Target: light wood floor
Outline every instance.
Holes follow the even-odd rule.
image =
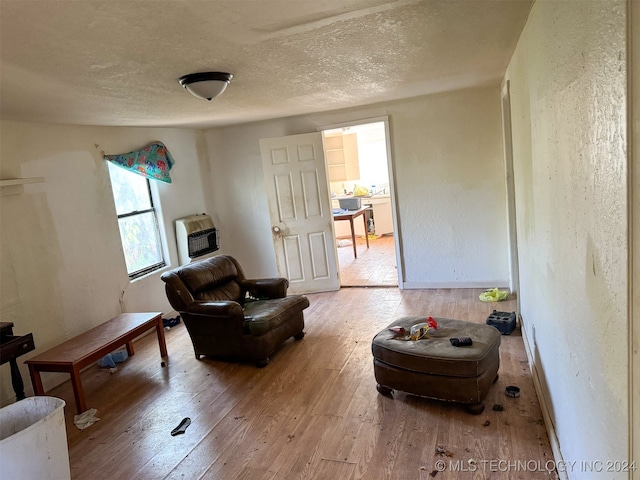
[[[364,287],[381,286],[398,286],[394,238],[391,234],[380,237],[371,236],[368,249],[364,237],[356,237],[358,258],[354,258],[353,248],[351,244],[338,247],[338,260],[341,286],[360,286]]]
[[[166,332],[170,363],[162,369],[155,335],[148,335],[135,343],[136,353],[114,373],[92,366],[82,374],[87,403],[98,410],[99,422],[82,431],[73,426],[74,404],[70,385],[68,381],[47,393],[64,399],[72,475],[73,479],[357,479],[524,479],[557,478],[555,472],[509,469],[506,462],[537,462],[543,466],[553,459],[519,332],[502,337],[500,378],[486,397],[486,412],[474,417],[458,406],[396,392],[393,398],[383,397],[376,392],[370,344],[373,336],[397,317],[405,315],[433,315],[483,323],[491,310],[512,311],[514,301],[488,305],[477,300],[480,290],[410,290],[366,288],[310,295],[311,306],[306,310],[306,337],[300,341],[288,340],[263,370],[248,364],[195,359],[186,330],[182,324]],[[184,435],[172,437],[169,432],[188,416],[193,422]],[[505,385],[519,385],[522,395],[515,400],[504,395]],[[445,462],[445,472],[435,472],[438,460]],[[470,471],[468,460],[476,461],[476,473]],[[493,411],[493,404],[503,404],[504,411]]]

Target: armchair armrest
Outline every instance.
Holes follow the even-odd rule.
[[[255,298],[282,298],[286,297],[289,284],[288,280],[285,278],[269,278],[265,279],[245,279],[241,285],[246,288],[250,295]]]
[[[244,316],[242,308],[238,302],[232,301],[192,301],[187,307],[186,313],[194,315],[199,315],[213,317],[218,317],[227,319],[236,317],[243,320]]]

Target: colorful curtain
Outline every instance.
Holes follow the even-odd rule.
[[[135,151],[123,154],[111,155],[104,155],[105,159],[121,167],[150,179],[154,179],[168,183],[172,183],[169,172],[175,162],[173,158],[163,143],[159,142],[155,142],[140,150]]]

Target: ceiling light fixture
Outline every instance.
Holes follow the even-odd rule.
[[[184,75],[178,79],[179,83],[192,94],[197,97],[209,100],[218,96],[223,93],[233,77],[232,74],[221,72],[203,72]]]

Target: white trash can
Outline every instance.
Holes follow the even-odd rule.
[[[4,480],[40,480],[45,479],[56,480],[70,480],[70,470],[64,412],[65,402],[59,398],[44,396],[35,396],[23,399],[0,409],[0,477]]]

